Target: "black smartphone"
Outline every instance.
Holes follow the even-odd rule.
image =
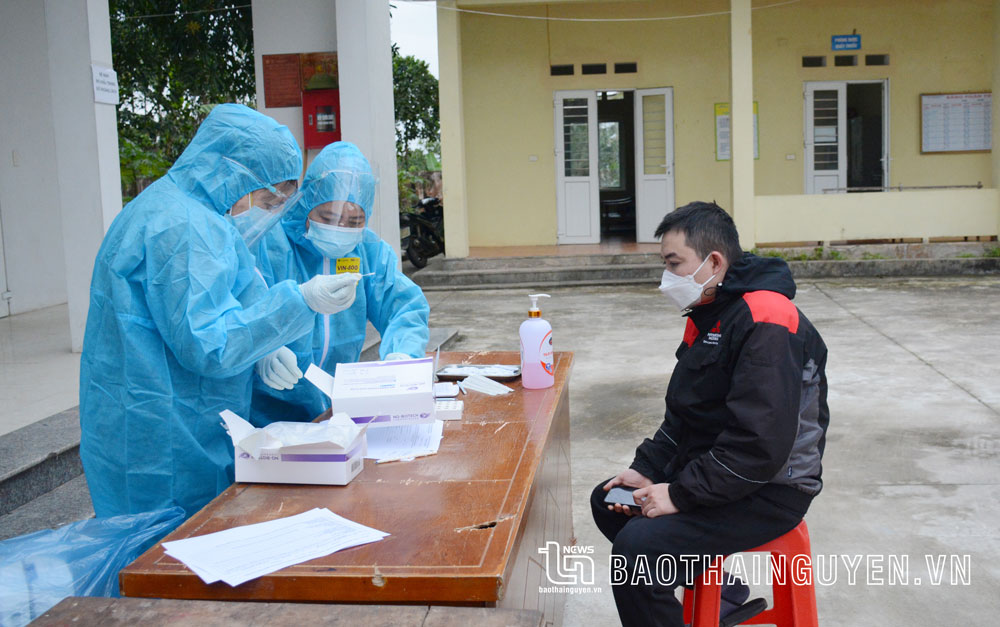
[[[638,488],[622,486],[614,486],[607,494],[605,498],[605,503],[612,504],[618,504],[631,508],[635,511],[640,511],[642,507],[635,503],[632,493]]]

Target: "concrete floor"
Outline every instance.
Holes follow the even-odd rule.
[[[0,436],[78,405],[80,354],[71,352],[71,345],[67,306],[63,304],[27,313],[0,318],[0,415]]]
[[[811,281],[802,283],[795,301],[823,335],[828,345],[831,421],[824,465],[825,488],[808,513],[813,552],[838,566],[816,590],[820,620],[823,626],[994,625],[1000,615],[1000,484],[998,480],[1000,440],[1000,277],[949,279]],[[556,349],[576,352],[571,384],[571,427],[575,534],[579,545],[596,547],[598,584],[603,592],[569,596],[566,625],[617,625],[607,568],[608,543],[592,523],[587,502],[592,486],[630,464],[636,444],[657,429],[663,414],[663,397],[685,322],[652,287],[557,288],[543,305],[543,316],[553,324]],[[454,350],[518,349],[517,331],[529,303],[521,291],[430,292],[431,324],[461,329]],[[888,563],[908,560],[908,584],[888,585]],[[964,554],[969,556],[969,585],[950,583],[952,572],[959,574]],[[944,582],[934,586],[929,565],[945,555]],[[863,556],[852,585],[843,560]]]

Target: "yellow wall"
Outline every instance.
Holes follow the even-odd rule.
[[[729,101],[729,15],[649,22],[567,22],[518,19],[463,13],[460,19],[470,246],[555,244],[556,240],[555,166],[552,100],[555,90],[674,87],[675,203],[715,199],[725,206],[730,196],[729,162],[715,162],[713,103]],[[803,0],[799,3],[753,11],[754,97],[760,108],[760,159],[755,162],[757,195],[803,194],[803,81],[890,79],[891,185],[991,184],[991,155],[919,155],[919,93],[988,90],[992,86],[992,1],[862,0],[845,1]],[[675,16],[729,11],[729,0],[672,0],[643,2],[502,4],[458,3],[471,9],[537,16],[604,18]],[[851,33],[855,28],[862,37],[863,54],[890,54],[890,66],[833,68],[830,35]],[[801,56],[827,54],[830,68],[801,68]],[[610,74],[581,76],[580,63],[608,63]],[[549,65],[574,63],[575,76],[550,77]],[[614,62],[638,63],[638,74],[613,74]]]
[[[803,194],[803,83],[807,81],[889,79],[890,116],[890,185],[991,185],[991,158],[989,153],[920,155],[920,93],[990,91],[992,82],[992,0],[960,1],[865,0],[828,2],[806,0],[798,4],[753,12],[755,97],[760,103],[761,158],[756,162],[757,194]],[[862,37],[862,50],[837,53],[830,51],[830,35],[852,33],[855,29]],[[801,57],[805,55],[827,55],[828,68],[801,68]],[[858,67],[833,67],[833,54],[859,54]],[[890,66],[864,66],[864,54],[890,54]],[[796,154],[795,161],[786,161],[785,154]]]
[[[904,238],[951,237],[997,234],[997,209],[1000,199],[997,189],[974,189],[970,190],[935,190],[856,194],[788,195],[756,196],[756,243]]]

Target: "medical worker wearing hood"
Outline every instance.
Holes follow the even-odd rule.
[[[96,514],[103,517],[180,505],[190,516],[233,481],[233,447],[220,423],[219,412],[228,409],[245,416],[249,413],[254,363],[270,364],[281,347],[312,330],[317,312],[334,313],[353,303],[357,277],[321,277],[303,284],[285,280],[268,287],[257,270],[248,246],[280,218],[302,168],[301,154],[291,133],[272,119],[243,106],[228,104],[214,108],[174,166],[122,210],[107,232],[95,262],[80,375],[81,456]]]
[[[366,333],[366,325],[369,320],[381,335],[380,356],[383,360],[423,357],[428,337],[429,306],[420,288],[398,269],[398,257],[393,248],[367,227],[372,218],[376,181],[368,161],[357,147],[347,142],[337,142],[324,148],[308,168],[301,189],[301,197],[282,218],[281,229],[273,229],[266,237],[267,256],[257,261],[269,284],[283,280],[306,281],[312,277],[357,272],[363,277],[354,303],[350,308],[337,314],[316,316],[312,334],[290,345],[296,356],[298,369],[304,371],[313,363],[334,376],[337,363],[355,362],[360,358]],[[329,408],[329,399],[308,381],[286,381],[286,391],[275,390],[278,382],[265,377],[255,383],[251,420],[258,427],[277,420],[310,420]]]

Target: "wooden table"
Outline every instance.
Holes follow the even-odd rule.
[[[200,627],[230,627],[234,625],[286,625],[290,624],[380,627],[498,627],[542,627],[541,612],[527,610],[405,605],[335,605],[295,603],[229,602],[193,600],[83,597],[67,597],[30,624],[34,627],[50,627],[80,625],[99,625],[109,627],[196,625]]]
[[[541,609],[547,623],[561,624],[564,596],[538,590],[549,585],[538,549],[551,540],[567,546],[573,542],[570,482],[568,381],[573,359],[571,352],[555,353],[556,385],[544,390],[523,390],[520,380],[508,383],[516,392],[495,398],[474,392],[458,397],[466,402],[462,420],[446,422],[439,454],[411,461],[380,464],[365,459],[365,469],[348,486],[323,486],[235,483],[164,540],[176,540],[296,514],[321,506],[352,520],[392,534],[382,541],[341,551],[275,572],[233,588],[222,582],[206,584],[177,560],[165,555],[159,543],[119,573],[121,590],[124,596],[190,599],[372,603],[444,604]],[[516,352],[441,353],[439,366],[454,363],[519,363]]]

